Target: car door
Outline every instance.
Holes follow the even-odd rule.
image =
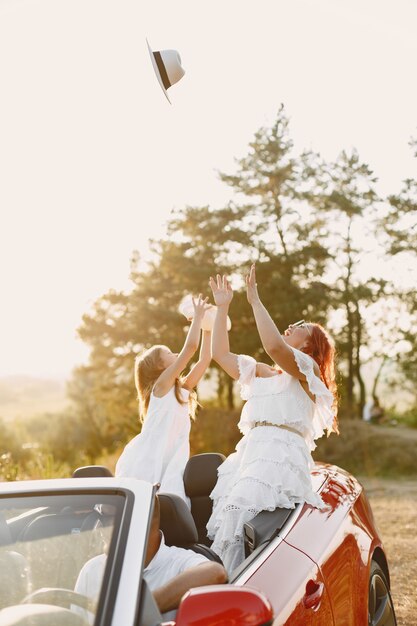
[[[267,596],[274,609],[274,626],[284,625],[289,626],[330,626],[334,623],[329,599],[325,584],[319,569],[312,559],[298,549],[290,545],[279,536],[261,553],[256,561],[236,580],[236,584],[243,584],[261,591]]]
[[[364,626],[367,622],[366,610],[368,589],[368,579],[367,574],[368,560],[372,539],[367,528],[363,523],[363,515],[356,515],[355,508],[361,489],[359,483],[352,477],[338,468],[328,468],[328,479],[321,494],[326,507],[322,510],[306,507],[285,538],[286,542],[309,556],[319,568],[325,582],[330,599],[335,621],[338,626]]]

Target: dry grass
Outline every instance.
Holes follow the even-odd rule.
[[[401,477],[417,478],[417,465],[415,461],[417,445],[417,429],[413,429],[402,426],[380,426],[367,423],[360,420],[342,420],[340,426],[340,436],[332,435],[328,438],[324,437],[319,440],[317,448],[313,454],[314,459],[337,465],[357,476],[380,477],[392,478]]]
[[[312,456],[315,460],[337,465],[356,475],[372,477],[383,476],[388,478],[401,477],[417,477],[417,464],[415,460],[417,445],[417,428],[409,428],[402,425],[374,425],[358,420],[345,420],[340,423],[340,436],[333,435],[319,439],[317,447]],[[239,410],[232,411],[216,408],[205,408],[199,412],[196,422],[192,426],[190,443],[192,454],[215,451],[228,455],[232,452],[241,435],[238,430]]]
[[[375,478],[362,478],[361,482],[365,487],[386,552],[390,570],[392,594],[399,626],[417,626],[417,620],[417,479],[411,480],[402,479],[398,480]]]

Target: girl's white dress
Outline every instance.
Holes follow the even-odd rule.
[[[273,510],[278,507],[294,508],[296,503],[305,502],[315,507],[322,507],[323,503],[319,495],[313,491],[310,472],[313,463],[311,452],[315,447],[315,440],[331,429],[334,416],[332,409],[333,395],[314,373],[312,358],[297,349],[293,349],[298,368],[306,377],[310,392],[315,396],[315,402],[308,396],[298,379],[284,372],[265,378],[256,377],[256,361],[250,356],[238,355],[239,379],[242,400],[246,400],[238,426],[243,435],[235,450],[218,469],[218,481],[210,496],[213,500],[213,511],[207,525],[208,537],[214,540],[211,547],[221,558],[229,574],[244,560],[243,525],[263,510]],[[278,426],[287,426],[298,432],[294,432]]]
[[[175,395],[175,389],[173,386],[170,391],[162,397],[156,397],[152,391],[146,416],[141,433],[136,436],[127,444],[117,462],[115,476],[133,477],[161,484],[160,491],[177,494],[189,504],[184,488],[183,473],[190,454],[189,437],[191,423],[189,415],[188,401],[189,391],[182,388],[181,392],[184,404],[178,402]]]

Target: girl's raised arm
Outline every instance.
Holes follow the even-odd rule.
[[[186,389],[192,390],[200,381],[207,369],[211,361],[211,331],[204,331],[202,333],[202,338],[199,359],[195,365],[191,369],[188,375],[186,376],[182,386]]]
[[[159,377],[155,385],[155,394],[158,396],[163,396],[169,391],[198,348],[200,336],[201,323],[204,316],[205,312],[211,306],[207,304],[208,298],[203,299],[201,293],[196,302],[193,298],[194,311],[194,315],[183,347],[173,363],[164,370]]]
[[[217,309],[213,331],[212,344],[212,358],[234,379],[239,379],[239,373],[237,355],[230,351],[227,323],[228,310],[233,296],[233,291],[230,284],[224,275],[222,279],[218,274],[216,280],[210,276],[210,284]]]

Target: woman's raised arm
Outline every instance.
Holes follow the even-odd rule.
[[[210,276],[210,285],[217,308],[216,316],[214,324],[212,340],[212,357],[224,370],[228,374],[234,379],[239,379],[239,373],[237,355],[230,351],[229,338],[227,328],[227,322],[228,310],[233,297],[233,289],[225,276],[217,275],[216,279]]]
[[[259,297],[257,289],[255,266],[253,263],[249,274],[246,278],[247,294],[247,298],[252,307],[257,327],[262,344],[266,352],[277,365],[291,375],[301,380],[306,380],[305,375],[300,372],[296,363],[293,351],[284,340],[277,327]]]

